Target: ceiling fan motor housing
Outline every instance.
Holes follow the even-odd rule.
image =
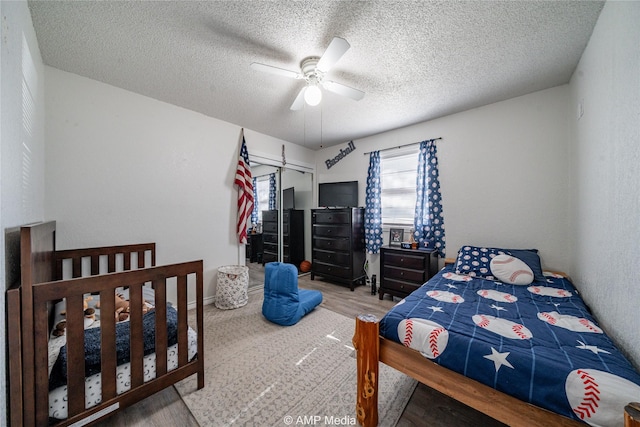
[[[313,84],[317,85],[321,83],[323,77],[323,73],[316,68],[320,57],[308,57],[301,62],[300,67],[305,79],[309,84]]]

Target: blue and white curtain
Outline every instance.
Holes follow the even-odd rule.
[[[434,140],[420,142],[419,160],[417,172],[416,193],[416,205],[414,221],[414,238],[422,246],[425,241],[428,248],[435,248],[441,258],[445,258],[445,235],[443,214],[442,209],[436,144]]]
[[[251,213],[251,223],[256,225],[259,221],[259,206],[258,199],[259,201],[258,194],[257,179],[255,176],[252,181],[253,189],[254,200],[253,209]]]
[[[377,254],[383,242],[382,231],[381,202],[380,169],[380,151],[370,152],[370,160],[367,179],[366,190],[365,217],[365,237],[366,249],[369,254]]]
[[[269,175],[269,205],[268,209],[271,210],[275,210],[277,209],[276,204],[276,182],[275,173],[273,173]]]

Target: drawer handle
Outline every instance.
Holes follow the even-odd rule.
[[[404,258],[400,258],[400,262],[404,262]]]

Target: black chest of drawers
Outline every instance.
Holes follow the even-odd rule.
[[[304,210],[285,209],[282,214],[282,238],[283,262],[294,264],[298,269],[304,258]],[[263,231],[263,251],[262,260],[263,264],[270,262],[278,261],[278,250],[279,234],[278,211],[276,210],[262,211]]]
[[[263,231],[262,235],[263,239],[263,252],[262,261],[263,265],[269,262],[273,262],[278,261],[278,232],[279,228],[278,223],[278,210],[270,210],[268,211],[262,211],[262,225]]]
[[[396,248],[385,246],[381,247],[381,278],[379,290],[379,299],[382,300],[385,293],[395,296],[404,297],[418,288],[433,276],[437,272],[438,266],[437,252],[434,250],[429,250],[431,251]]]
[[[364,208],[340,208],[338,209],[312,209],[312,257],[311,280],[317,275],[333,281],[349,284],[353,292],[355,283],[359,281],[364,285],[365,275],[363,268],[365,260],[364,227]]]

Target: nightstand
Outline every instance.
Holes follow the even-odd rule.
[[[418,288],[436,273],[438,269],[438,259],[436,250],[404,249],[397,247],[383,246],[381,249],[381,277],[379,291],[379,300],[383,299],[384,293],[403,298]]]

